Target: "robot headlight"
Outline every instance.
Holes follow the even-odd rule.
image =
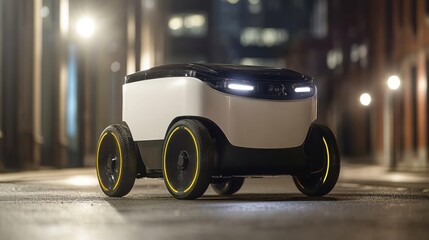
[[[312,89],[308,86],[300,86],[302,87],[298,87],[294,88],[295,93],[310,93]]]
[[[300,83],[292,85],[293,92],[292,93],[295,99],[299,99],[306,98],[313,96],[316,92],[316,88],[312,81],[310,82]]]
[[[246,92],[250,92],[255,90],[255,86],[251,84],[247,83],[236,82],[232,82],[227,84],[227,88],[230,90]]]
[[[270,99],[287,100],[308,98],[314,96],[316,89],[312,80],[304,81],[272,81],[264,79],[262,80],[243,80],[239,79],[209,78],[205,78],[206,83],[213,88],[219,91],[234,95],[244,96],[254,98]]]

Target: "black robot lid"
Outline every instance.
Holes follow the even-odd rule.
[[[158,66],[147,70],[134,73],[127,76],[125,83],[129,83],[138,81],[158,78],[187,76],[194,77],[204,80],[207,78],[242,79],[252,79],[260,81],[262,80],[277,81],[310,81],[312,78],[301,73],[287,69],[281,68],[276,68],[261,66],[238,65],[228,64],[212,64],[190,63],[185,64],[174,64]]]
[[[170,77],[194,77],[204,82],[212,88],[225,93],[255,98],[287,100],[296,99],[302,99],[312,97],[316,91],[312,78],[306,75],[291,70],[280,68],[274,68],[259,66],[234,65],[224,64],[210,64],[191,63],[187,64],[183,64],[165,65],[152,68],[148,70],[138,72],[127,76],[125,80],[125,84],[146,80]]]

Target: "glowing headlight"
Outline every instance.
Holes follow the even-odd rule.
[[[228,89],[242,91],[252,91],[254,90],[254,86],[245,84],[231,83],[229,84],[228,85]]]
[[[311,92],[311,88],[309,87],[297,87],[293,90],[297,93],[302,93]]]

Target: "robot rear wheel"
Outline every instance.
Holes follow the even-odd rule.
[[[242,186],[244,182],[244,177],[231,177],[233,178],[226,179],[222,181],[214,183],[211,184],[212,187],[214,191],[220,195],[231,195],[239,191]]]
[[[307,156],[313,163],[313,169],[310,173],[292,177],[294,182],[299,191],[308,196],[322,196],[328,194],[334,187],[338,179],[340,171],[340,155],[338,146],[334,133],[327,127],[320,124],[312,124],[304,146],[304,151]]]

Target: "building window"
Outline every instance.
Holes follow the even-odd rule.
[[[333,70],[338,67],[343,63],[343,53],[341,49],[333,49],[329,51],[326,56],[326,63],[327,67],[331,70]]]
[[[368,46],[365,44],[353,44],[350,49],[350,61],[353,63],[359,63],[360,67],[364,68],[367,67],[368,63]]]
[[[177,14],[171,16],[168,22],[169,31],[172,36],[178,37],[185,36],[198,37],[202,37],[206,35],[207,31],[207,22],[205,14]]]
[[[327,37],[328,33],[328,4],[326,0],[319,0],[317,1],[316,1],[313,7],[312,25],[311,29],[312,33],[312,35],[316,38],[322,39]]]
[[[248,0],[248,4],[249,4],[248,6],[249,12],[253,14],[257,14],[261,13],[262,9],[262,7],[261,0]]]
[[[288,31],[284,29],[272,28],[266,28],[246,27],[241,31],[240,38],[240,44],[244,47],[252,46],[263,47],[271,47],[284,45],[287,41],[289,37]]]

